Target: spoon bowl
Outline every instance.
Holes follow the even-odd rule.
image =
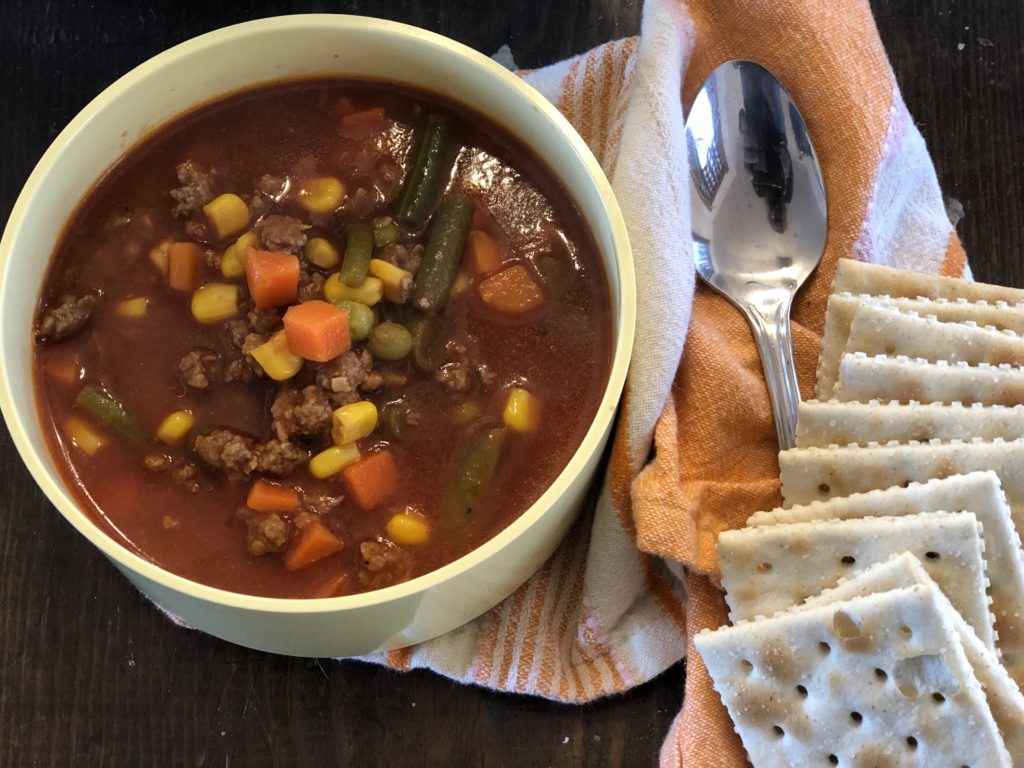
[[[792,352],[790,313],[793,297],[821,260],[827,232],[827,204],[821,169],[809,135],[797,107],[777,78],[765,68],[750,61],[730,61],[717,67],[699,89],[686,120],[686,142],[690,170],[691,222],[696,273],[746,315],[762,360],[781,449],[793,447],[797,405],[800,398]]]

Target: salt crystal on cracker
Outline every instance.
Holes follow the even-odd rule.
[[[925,317],[891,308],[862,303],[857,309],[851,323],[844,353],[862,352],[868,355],[902,355],[934,361],[943,360],[973,364],[1024,364],[1024,338],[1010,331],[964,323],[941,322],[933,317]]]
[[[1007,304],[1002,301],[991,303],[983,301],[970,302],[961,300],[935,299],[861,295],[840,292],[829,297],[825,315],[822,349],[819,359],[816,378],[816,398],[823,400],[830,398],[837,380],[839,362],[844,352],[856,311],[864,304],[886,307],[923,316],[932,316],[944,323],[973,323],[980,327],[989,326],[1024,334],[1024,306]]]
[[[956,608],[990,649],[995,647],[989,603],[980,526],[972,513],[931,512],[899,517],[870,517],[782,524],[726,531],[719,535],[718,546],[722,577],[731,620],[738,621],[771,614],[797,604],[833,585],[845,576],[907,550],[917,554]]]
[[[952,620],[942,609],[935,586],[915,586],[797,610],[696,635],[695,643],[755,767],[832,765],[1011,766],[1011,762],[983,692],[960,643]]]
[[[1014,439],[1024,437],[1024,404],[1012,407],[933,403],[927,404],[872,401],[868,403],[833,401],[806,401],[798,404],[795,441],[798,448],[856,444],[865,445],[870,442],[946,440],[979,438],[989,440],[997,438]]]
[[[909,271],[842,258],[837,261],[837,267],[831,289],[833,293],[847,292],[854,294],[884,295],[904,297],[943,298],[951,300],[957,300],[1017,303],[1024,302],[1024,290],[955,278]]]
[[[1024,402],[1024,368],[1006,365],[971,365],[941,361],[935,363],[903,356],[868,356],[862,353],[845,354],[839,364],[838,380],[833,395],[835,400],[867,402],[871,400],[930,403],[934,402],[1013,406]]]

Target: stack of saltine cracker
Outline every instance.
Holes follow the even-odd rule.
[[[1024,291],[843,260],[839,266],[828,306],[814,401],[800,404],[795,449],[779,453],[785,508],[755,513],[744,529],[722,533],[717,544],[732,626],[698,635],[695,641],[754,766],[1024,766],[1024,549]]]

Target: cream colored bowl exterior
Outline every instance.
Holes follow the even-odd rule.
[[[255,21],[220,30],[186,42],[144,63],[106,89],[67,126],[41,159],[15,205],[0,245],[0,407],[23,460],[54,506],[146,595],[196,628],[238,644],[272,652],[303,656],[348,656],[401,647],[442,634],[482,614],[524,582],[553,551],[573,521],[605,445],[626,374],[633,339],[635,306],[632,259],[622,218],[607,181],[584,143],[551,104],[513,75],[480,54],[440,36],[400,24],[358,17],[310,14]],[[35,412],[31,366],[31,323],[45,268],[67,214],[108,166],[150,129],[203,101],[261,82],[318,73],[335,73],[407,84],[442,94],[472,106],[526,141],[565,183],[591,228],[609,274],[612,294],[615,352],[610,379],[598,415],[570,464],[535,504],[505,531],[458,561],[410,582],[367,594],[320,600],[283,600],[242,595],[207,587],[167,572],[112,541],[75,505],[49,453]]]

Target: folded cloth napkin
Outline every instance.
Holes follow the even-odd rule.
[[[970,276],[962,248],[949,221],[926,148],[900,96],[865,0],[823,3],[818,0],[648,0],[639,37],[608,43],[583,55],[522,76],[558,106],[592,148],[612,182],[631,237],[638,278],[637,339],[606,476],[593,512],[582,516],[558,551],[532,579],[486,615],[438,639],[367,659],[401,669],[425,667],[462,682],[576,703],[623,691],[651,679],[689,653],[694,632],[726,623],[714,540],[721,530],[742,526],[750,513],[779,504],[777,441],[760,363],[744,319],[725,301],[693,281],[683,111],[708,73],[724,60],[754,59],[774,71],[800,106],[821,161],[829,202],[829,231],[824,259],[795,305],[794,341],[802,391],[811,394],[828,290],[839,257],[850,257],[923,271]],[[747,760],[698,654],[689,654],[684,705],[661,750],[662,767],[739,766]]]

